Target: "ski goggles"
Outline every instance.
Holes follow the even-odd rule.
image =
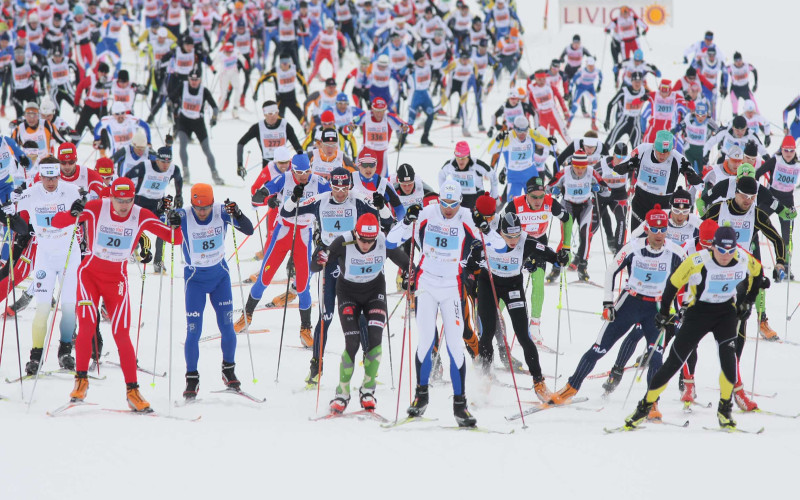
[[[441,199],[439,201],[440,205],[446,208],[454,208],[460,205],[461,201],[459,200],[449,201]]]
[[[716,250],[722,254],[725,255],[731,254],[735,252],[737,247],[735,246],[730,248],[726,248],[719,246],[715,246]]]
[[[534,195],[533,192],[528,192],[527,195],[529,197],[536,200],[540,200],[545,198],[546,194],[544,193],[538,195]]]
[[[743,192],[739,190],[736,190],[737,194],[740,194],[746,198],[750,200],[755,200],[757,196],[757,194],[748,194]]]
[[[212,209],[213,208],[213,204],[209,205],[201,206],[196,205],[192,205],[192,208],[198,211],[207,211]]]
[[[677,215],[688,215],[691,211],[691,209],[689,208],[682,209],[673,207],[674,208],[671,208],[672,213],[673,213]]]
[[[350,189],[350,186],[339,186],[331,185],[331,190],[337,192],[344,192]]]
[[[663,226],[665,227],[649,227],[649,232],[658,234],[661,233],[665,233],[667,232],[668,226]]]
[[[782,151],[786,153],[793,153],[795,152],[795,148],[784,148],[786,147],[782,148]]]
[[[523,135],[528,134],[529,130],[529,128],[520,128],[514,127],[514,131],[515,130],[517,134]]]
[[[78,162],[75,160],[59,160],[59,163],[63,165],[74,165]]]

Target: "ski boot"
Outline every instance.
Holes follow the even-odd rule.
[[[543,345],[543,339],[540,333],[540,318],[534,318],[532,317],[529,322],[529,335],[536,345]]]
[[[153,270],[152,274],[159,275],[166,275],[167,273],[166,268],[163,262],[155,262],[153,266]]]
[[[81,371],[76,373],[75,380],[75,384],[73,390],[70,394],[71,402],[82,401],[84,400],[88,391],[89,384],[88,377],[88,373],[85,371]]]
[[[360,403],[361,407],[365,410],[373,412],[376,408],[377,401],[374,395],[374,389],[366,389],[362,387],[359,389]]]
[[[547,403],[555,405],[561,405],[566,403],[570,400],[577,394],[578,390],[576,389],[567,382],[567,385],[559,391],[555,393],[551,393],[551,395]]]
[[[72,348],[73,346],[71,342],[60,342],[58,353],[58,362],[61,369],[69,371],[75,371],[75,360],[72,354]]]
[[[415,396],[414,400],[407,410],[408,417],[421,417],[424,413],[427,407],[429,400],[428,386],[417,385],[415,392]]]
[[[30,360],[26,363],[25,367],[25,371],[26,375],[30,376],[34,375],[39,371],[43,350],[43,348],[32,348],[30,352]]]
[[[215,185],[224,185],[225,183],[224,179],[220,176],[216,170],[212,170],[212,179]]]
[[[653,405],[653,403],[648,403],[645,398],[638,403],[635,411],[625,419],[625,428],[629,430],[637,428],[648,416]]]
[[[492,347],[486,348],[480,346],[479,351],[479,356],[476,358],[478,366],[484,375],[490,375],[492,366],[494,353]]]
[[[153,411],[149,403],[140,395],[138,383],[128,383],[126,392],[128,405],[131,410],[135,412],[146,413],[154,412]]]
[[[230,389],[237,391],[239,391],[241,383],[236,376],[234,371],[235,369],[235,363],[227,363],[223,360],[222,367],[222,379],[225,385]]]
[[[761,320],[759,324],[759,333],[763,339],[773,342],[779,340],[777,333],[771,328],[768,322],[766,315],[764,315]]]
[[[248,326],[252,324],[252,320],[253,314],[258,304],[259,300],[252,297],[252,295],[248,295],[248,298],[243,312],[239,319],[235,322],[234,327],[234,332],[239,333],[242,331]]]
[[[309,372],[307,376],[304,381],[305,381],[307,389],[311,388],[316,387],[319,382],[320,373],[319,370],[319,363],[316,358],[312,358],[310,363],[310,367]]]
[[[240,107],[236,106],[232,109],[232,118],[234,119],[238,119],[239,117],[239,108]]]
[[[467,407],[467,401],[465,395],[454,395],[453,408],[454,416],[459,427],[475,427],[477,422],[474,416],[469,411]]]
[[[465,137],[470,137],[472,136],[467,127],[462,127],[462,136]]]
[[[192,372],[187,372],[185,376],[186,382],[186,387],[182,395],[186,401],[193,401],[196,399],[199,389],[199,374],[196,370]]]
[[[299,335],[300,335],[301,344],[307,348],[311,348],[313,345],[313,338],[311,322],[311,309],[300,309],[301,322],[300,331]]]
[[[553,393],[547,388],[546,383],[544,377],[540,377],[539,379],[534,378],[533,380],[534,384],[533,387],[537,397],[542,403],[546,403],[550,401],[553,397]]]
[[[683,377],[683,381],[684,387],[681,396],[680,400],[686,404],[690,404],[694,402],[696,397],[695,382],[693,376]]]
[[[420,143],[421,145],[426,146],[434,146],[434,144],[429,140],[428,136],[425,135],[421,138]]]
[[[560,266],[553,265],[551,269],[551,272],[547,275],[546,279],[547,283],[554,283],[559,280],[560,276],[561,270]]]
[[[577,268],[578,274],[578,279],[581,281],[586,282],[590,281],[590,277],[588,274],[587,269],[588,263],[585,259],[581,259],[580,263],[579,263]]]
[[[481,124],[479,124],[478,129],[478,130],[480,133],[484,133],[486,132],[486,128]]]
[[[6,316],[11,317],[15,316],[18,312],[26,308],[29,304],[33,296],[26,291],[11,305],[6,308]]]
[[[330,412],[333,414],[342,414],[345,410],[348,404],[350,399],[349,394],[346,399],[343,395],[337,395],[334,399],[330,401]]]
[[[610,394],[614,391],[621,381],[624,372],[624,368],[614,365],[610,371],[609,375],[607,379],[602,386],[606,393],[606,394]]]
[[[658,400],[652,406],[648,414],[647,419],[649,421],[653,421],[660,422],[663,416],[661,412],[659,411],[658,406]]]
[[[284,307],[285,304],[293,302],[297,297],[297,291],[294,283],[291,283],[288,292],[283,293],[273,298],[270,303],[267,307],[276,308]]]
[[[750,412],[758,410],[758,405],[748,397],[741,384],[734,388],[733,398],[735,402],[739,409],[746,412]]]
[[[732,416],[732,408],[733,404],[730,399],[726,400],[720,399],[718,406],[717,417],[721,428],[736,428],[736,423]]]

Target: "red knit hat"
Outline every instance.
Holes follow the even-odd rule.
[[[782,142],[781,147],[783,149],[795,149],[796,147],[796,142],[793,136],[789,135],[785,136]]]
[[[64,161],[77,161],[76,147],[74,143],[68,142],[63,142],[58,148],[58,160],[63,162]]]
[[[132,199],[135,195],[135,186],[132,179],[125,177],[115,179],[110,188],[110,197],[115,198]]]
[[[335,117],[332,111],[330,110],[326,110],[321,114],[320,119],[322,123],[328,123],[335,122]]]
[[[114,175],[114,166],[113,162],[110,158],[106,157],[102,157],[97,160],[95,166],[95,170],[103,177],[110,177]]]
[[[715,220],[711,219],[706,219],[700,224],[699,229],[699,238],[701,246],[705,247],[709,247],[713,244],[714,236],[718,228],[718,224]]]
[[[645,219],[648,229],[652,227],[667,227],[668,223],[668,217],[665,211],[662,210],[660,204],[656,204],[653,209],[647,212]]]
[[[576,167],[588,167],[588,156],[584,150],[580,149],[575,152],[572,157],[572,165]]]
[[[378,221],[375,215],[371,213],[365,213],[358,218],[356,225],[356,232],[360,239],[372,239],[377,238],[380,228]]]

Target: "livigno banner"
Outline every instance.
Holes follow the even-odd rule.
[[[619,1],[587,0],[559,0],[559,21],[561,26],[576,24],[590,25],[603,27],[620,14],[620,9],[624,6],[629,8],[641,19],[650,26],[672,26],[673,20],[673,0],[643,1],[629,0],[625,3]]]

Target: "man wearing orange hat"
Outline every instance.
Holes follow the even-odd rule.
[[[233,327],[233,306],[230,273],[225,257],[225,237],[229,223],[245,235],[252,235],[254,227],[235,202],[215,203],[213,189],[209,184],[198,183],[192,186],[190,197],[191,209],[177,208],[170,217],[177,217],[183,237],[182,251],[184,256],[185,298],[187,325],[187,334],[185,346],[186,370],[186,388],[183,395],[186,400],[195,399],[199,389],[199,374],[197,367],[199,356],[198,341],[203,331],[203,313],[208,295],[214,309],[221,336],[221,346],[223,355],[222,368],[222,377],[226,386],[233,391],[240,391],[240,383],[235,374],[235,360],[236,336]]]
[[[149,239],[141,233],[148,231],[174,244],[182,244],[182,232],[173,230],[181,222],[170,219],[171,228],[161,223],[152,212],[134,205],[135,186],[131,179],[119,178],[110,186],[110,197],[87,202],[76,200],[69,210],[61,211],[54,216],[51,223],[53,229],[65,228],[82,223],[86,224],[85,237],[90,254],[82,260],[78,269],[78,296],[77,313],[79,326],[76,341],[76,372],[75,385],[70,397],[73,404],[83,402],[88,390],[88,370],[93,338],[96,332],[99,302],[102,298],[110,314],[112,331],[119,353],[120,363],[126,384],[128,405],[133,412],[152,412],[150,405],[140,394],[137,379],[137,363],[129,335],[130,323],[130,307],[128,289],[127,262],[137,243],[142,247],[140,253],[144,263],[149,257]]]

